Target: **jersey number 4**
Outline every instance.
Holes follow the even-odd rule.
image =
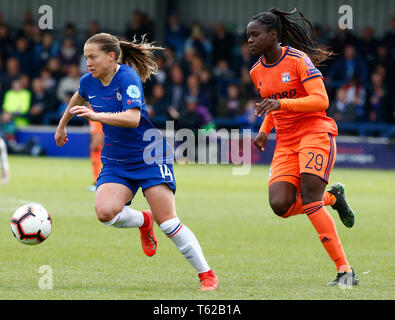
[[[159,166],[158,164],[161,174],[161,175],[163,179],[173,181],[173,176],[172,172],[168,167],[166,164],[160,164]]]

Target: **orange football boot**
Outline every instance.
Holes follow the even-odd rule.
[[[139,228],[141,240],[142,248],[145,254],[150,257],[154,255],[156,251],[157,247],[157,241],[156,237],[154,233],[154,218],[152,212],[149,210],[144,210],[146,211],[142,211],[144,217],[144,221],[143,225]]]
[[[202,291],[211,290],[216,290],[218,287],[219,281],[217,277],[214,272],[210,269],[208,272],[200,273],[198,274],[201,284],[200,290]]]

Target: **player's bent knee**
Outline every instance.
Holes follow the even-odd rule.
[[[271,199],[269,202],[271,207],[273,211],[277,216],[285,218],[288,211],[292,204],[288,201],[285,201],[281,199]]]
[[[95,208],[98,220],[103,223],[110,222],[120,211],[121,213],[122,208],[112,207],[108,206],[96,205]]]

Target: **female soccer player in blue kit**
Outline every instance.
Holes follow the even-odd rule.
[[[63,146],[67,141],[66,125],[74,115],[102,123],[105,136],[101,158],[103,167],[97,180],[95,207],[98,219],[105,225],[120,228],[128,228],[139,227],[143,250],[147,256],[155,255],[157,243],[153,227],[154,219],[160,228],[174,243],[178,249],[197,271],[201,283],[200,290],[215,290],[218,286],[218,279],[207,263],[197,240],[192,231],[186,226],[182,224],[176,214],[174,194],[176,187],[172,164],[173,152],[162,135],[160,141],[164,151],[152,161],[152,151],[157,150],[157,137],[154,144],[143,138],[146,131],[154,128],[147,115],[142,83],[157,71],[153,51],[162,49],[144,41],[140,42],[119,41],[115,36],[105,33],[101,33],[93,36],[86,41],[84,48],[84,54],[90,72],[81,77],[79,90],[72,97],[67,108],[60,121],[54,137],[58,146]],[[128,207],[140,186],[151,210],[138,211]],[[88,101],[93,109],[83,106]]]

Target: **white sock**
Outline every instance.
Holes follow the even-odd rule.
[[[139,211],[130,208],[126,206],[125,206],[122,211],[115,216],[111,221],[107,222],[101,222],[105,225],[108,226],[112,226],[118,228],[127,228],[140,227],[143,225],[144,221],[144,215]]]
[[[198,241],[192,231],[188,227],[184,225],[180,222],[179,218],[173,218],[164,222],[160,225],[160,229],[165,233],[167,237],[171,239],[174,243],[183,256],[188,260],[198,273],[206,272],[210,270],[210,268],[207,263],[203,254],[200,246]]]

